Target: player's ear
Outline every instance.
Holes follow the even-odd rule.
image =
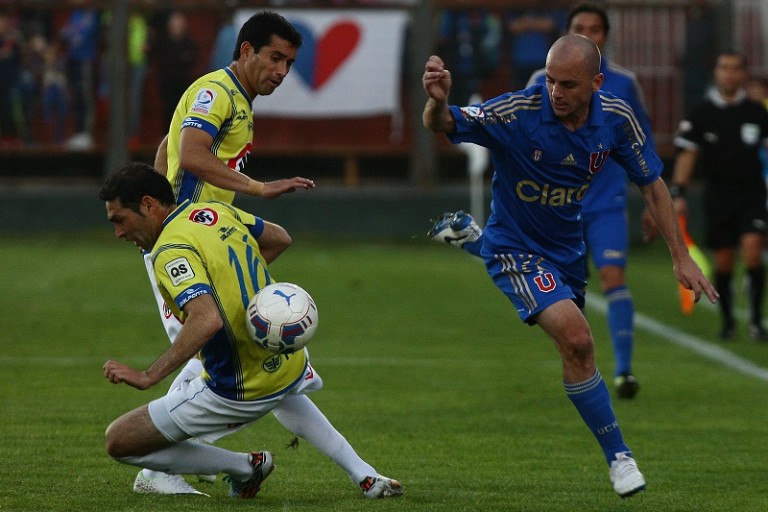
[[[604,76],[602,73],[598,73],[593,79],[593,92],[594,92],[598,91],[601,87],[604,81]]]

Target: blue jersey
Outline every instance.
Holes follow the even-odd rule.
[[[645,108],[643,95],[635,74],[628,70],[603,58],[601,64],[601,72],[605,78],[601,90],[610,92],[628,103],[632,109],[646,136],[647,142],[655,151],[655,144],[652,136],[650,118]],[[612,209],[625,209],[627,204],[627,181],[623,173],[611,172],[604,172],[619,164],[610,159],[605,165],[603,171],[595,176],[590,186],[590,192],[585,198],[583,205],[585,213],[589,213]],[[541,69],[533,74],[530,79],[528,85],[539,83],[544,84],[546,79],[545,70]]]
[[[581,204],[595,176],[602,173],[626,173],[632,181],[640,186],[650,184],[659,178],[663,164],[646,138],[646,134],[629,105],[612,94],[600,91],[593,94],[587,123],[574,132],[569,131],[554,114],[545,86],[538,84],[519,92],[505,94],[479,105],[464,107],[450,106],[451,113],[456,123],[456,131],[448,136],[454,143],[468,142],[487,147],[490,151],[494,169],[492,184],[493,199],[490,218],[484,232],[483,255],[523,253],[543,256],[566,270],[575,264],[583,265],[584,248]],[[609,155],[624,169],[604,167]]]

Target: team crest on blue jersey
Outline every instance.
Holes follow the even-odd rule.
[[[544,272],[534,277],[534,281],[536,285],[541,292],[547,293],[552,291],[556,288],[557,284],[552,273],[548,272]]]
[[[590,153],[589,166],[589,171],[591,174],[595,174],[600,171],[606,160],[611,150],[605,150],[601,152],[594,152]]]
[[[214,226],[219,221],[218,212],[212,209],[208,208],[203,208],[201,209],[196,209],[191,212],[189,216],[189,220],[193,222],[202,224],[210,226]]]
[[[197,93],[195,100],[190,110],[193,112],[204,114],[209,114],[218,93],[210,89],[200,89]]]
[[[543,155],[543,151],[540,149],[535,149],[533,153],[532,157],[534,161],[539,162],[541,159]]]

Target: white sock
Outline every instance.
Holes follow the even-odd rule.
[[[172,474],[216,474],[220,472],[226,473],[238,480],[246,480],[253,475],[253,469],[250,463],[250,454],[230,451],[217,447],[189,441],[185,441],[143,456],[130,456],[117,459],[123,463],[138,466],[147,469]]]
[[[284,398],[279,405],[272,412],[277,419],[283,426],[296,435],[306,440],[316,448],[344,469],[354,483],[358,483],[368,476],[377,476],[376,470],[359,456],[347,440],[332,425],[312,401],[306,395],[291,395]]]

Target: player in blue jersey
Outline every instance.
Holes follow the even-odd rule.
[[[590,192],[583,200],[583,220],[586,244],[594,265],[599,272],[600,286],[608,304],[607,319],[614,352],[614,387],[618,398],[632,399],[639,390],[639,384],[632,371],[634,305],[625,278],[625,271],[629,241],[627,203],[628,184],[625,173],[611,170],[619,165],[609,158],[601,172],[595,175],[590,185]],[[612,93],[624,100],[630,105],[647,138],[648,144],[654,147],[649,117],[645,109],[642,92],[636,78],[633,73],[603,58],[600,70],[605,78],[601,89]],[[609,29],[608,17],[604,9],[598,5],[589,3],[579,3],[571,9],[568,15],[568,33],[583,35],[591,39],[601,51],[606,43]],[[472,223],[472,217],[460,212],[456,220],[460,232],[462,227],[469,229],[465,235],[480,236],[481,229]],[[527,85],[545,82],[546,74],[543,68],[533,73]],[[469,252],[479,256],[481,243],[469,243],[459,245]],[[456,238],[456,234],[449,231],[447,237]],[[436,238],[443,241],[445,234]],[[448,223],[454,218],[452,213]]]
[[[599,274],[600,286],[608,305],[607,318],[614,354],[614,385],[618,398],[632,399],[640,388],[632,370],[634,304],[625,277],[629,239],[627,203],[628,183],[624,173],[611,170],[619,164],[609,158],[601,172],[595,175],[590,185],[590,192],[583,201],[583,218],[586,244],[594,265]],[[654,148],[650,119],[645,108],[642,91],[634,73],[602,57],[600,72],[605,76],[601,90],[609,92],[626,101],[631,107],[647,138],[647,144]],[[579,3],[570,10],[568,17],[568,33],[584,35],[592,40],[602,52],[607,41],[610,27],[607,14],[601,6],[589,3]],[[541,69],[531,76],[528,85],[545,82],[546,76],[545,70]]]
[[[113,223],[116,237],[150,249],[156,281],[167,304],[184,323],[173,344],[144,371],[110,360],[103,365],[104,374],[113,384],[124,383],[141,390],[150,389],[195,356],[199,356],[204,373],[178,383],[166,395],[120,416],[107,428],[106,436],[107,453],[118,461],[171,474],[227,474],[231,497],[253,498],[274,467],[270,452],[239,453],[190,440],[234,431],[272,412],[282,425],[309,442],[342,467],[369,499],[402,495],[400,483],[378,474],[372,466],[361,459],[343,436],[328,421],[305,393],[322,388],[322,381],[309,363],[307,349],[288,355],[273,354],[251,341],[246,326],[248,299],[272,280],[258,243],[266,227],[262,220],[223,202],[193,203],[185,200],[179,206],[167,179],[146,164],[129,164],[106,181],[98,196],[106,203],[107,218]]]
[[[579,35],[565,35],[553,44],[546,59],[546,84],[502,95],[481,104],[462,108],[448,103],[452,77],[440,58],[432,55],[426,64],[422,82],[428,97],[423,114],[423,124],[434,133],[445,133],[453,143],[470,142],[489,148],[494,168],[491,212],[479,249],[492,280],[515,306],[521,319],[530,325],[538,325],[551,337],[562,358],[564,390],[599,443],[608,464],[613,489],[624,498],[645,489],[645,481],[622,434],[612,406],[610,394],[595,364],[594,341],[584,314],[585,262],[581,202],[598,172],[618,172],[603,169],[608,157],[616,159],[641,192],[671,252],[675,277],[699,299],[703,292],[714,303],[718,294],[689,255],[677,223],[670,195],[661,177],[662,165],[628,103],[609,93],[601,93],[600,51],[590,39]]]

